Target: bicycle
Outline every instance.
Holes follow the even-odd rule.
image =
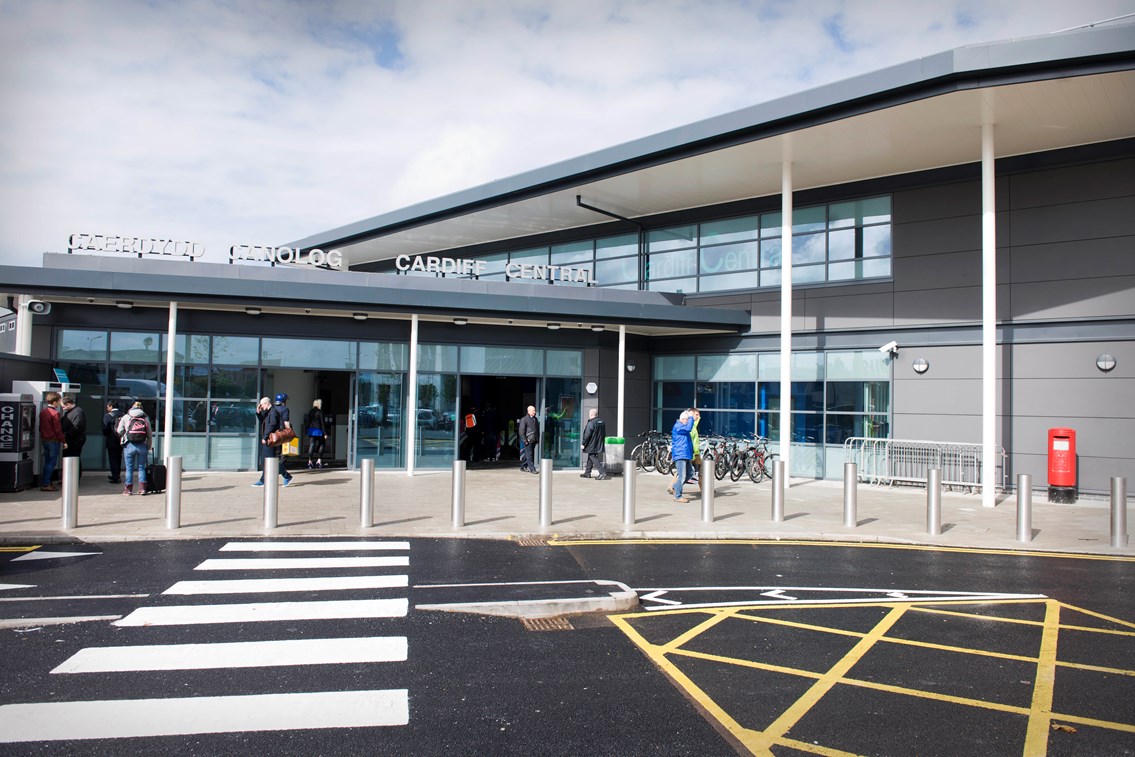
[[[636,461],[638,467],[647,473],[653,471],[658,457],[658,447],[664,433],[655,430],[651,430],[638,434],[644,440],[632,449],[631,457]]]

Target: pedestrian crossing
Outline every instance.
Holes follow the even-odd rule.
[[[408,597],[380,595],[409,588],[408,575],[389,571],[409,567],[409,541],[319,542],[226,542],[217,552],[253,555],[248,557],[209,557],[193,569],[220,573],[218,579],[177,581],[160,595],[178,603],[141,607],[114,622],[132,643],[84,648],[59,664],[50,673],[79,676],[93,674],[151,675],[164,671],[167,676],[215,671],[264,668],[277,670],[322,665],[384,665],[408,660],[408,643],[405,635],[369,635],[308,638],[303,628],[327,628],[330,620],[341,633],[345,623],[362,619],[368,632],[394,630],[408,615]],[[149,697],[8,704],[0,706],[0,743],[313,729],[404,726],[409,723],[409,688],[350,691],[278,691],[275,685],[261,684],[262,689],[218,696]],[[221,640],[205,643],[152,644],[153,633],[190,626],[218,635]],[[238,574],[272,570],[304,573],[296,577],[246,578]],[[196,678],[171,679],[161,689],[183,694]],[[234,641],[220,631],[228,627],[256,640]],[[286,597],[297,592],[311,593],[313,597],[289,602]],[[367,574],[343,572],[358,567],[374,571]],[[266,601],[240,601],[251,593]],[[304,553],[303,557],[274,556],[281,553]],[[246,679],[273,682],[277,678]]]

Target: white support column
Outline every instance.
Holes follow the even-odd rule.
[[[410,419],[406,426],[407,430],[406,443],[407,475],[413,477],[415,472],[415,455],[417,435],[418,367],[417,358],[418,354],[419,322],[417,313],[411,316],[411,329],[409,349],[409,385],[407,392],[406,409],[403,413],[403,419]]]
[[[987,118],[982,127],[981,162],[982,192],[982,393],[982,507],[995,507],[996,460],[997,380],[996,364],[997,350],[997,280],[994,129],[991,119]]]
[[[617,424],[616,436],[624,438],[625,395],[626,379],[626,330],[625,325],[620,325],[619,329],[617,397]]]
[[[169,304],[168,328],[166,344],[166,379],[163,448],[163,458],[169,458],[172,453],[172,440],[174,405],[174,390],[176,341],[178,312],[178,303],[172,300]]]
[[[782,164],[782,219],[781,286],[780,385],[780,457],[783,461],[786,481],[791,479],[790,449],[792,436],[791,413],[792,331],[792,229],[793,199],[792,164],[787,154]]]
[[[32,297],[22,294],[17,296],[17,311],[15,346],[14,354],[26,356],[31,356],[32,315],[28,310],[28,303]]]

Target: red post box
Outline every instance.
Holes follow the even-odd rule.
[[[1048,433],[1048,472],[1049,498],[1051,502],[1072,503],[1076,502],[1076,433],[1074,429],[1066,428],[1049,428]]]

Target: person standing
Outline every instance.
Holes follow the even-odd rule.
[[[531,405],[527,409],[527,415],[522,418],[518,425],[518,437],[522,445],[521,462],[520,470],[538,474],[537,459],[537,447],[539,440],[539,424],[536,414],[536,407]]]
[[[698,427],[700,420],[700,411],[695,408],[688,408],[687,412],[693,417],[693,427],[690,433],[690,437],[692,448],[692,463],[688,472],[688,477],[684,483],[687,484],[697,481],[699,486],[701,485],[698,476],[701,464],[699,434]],[[675,470],[675,482],[672,483],[668,491],[673,494],[677,476],[677,472]]]
[[[325,440],[324,417],[322,411],[322,400],[317,398],[313,402],[312,407],[308,414],[307,425],[309,460],[307,465],[308,469],[318,468],[324,468],[321,458],[325,448]]]
[[[76,404],[74,395],[66,394],[62,396],[62,411],[60,415],[61,426],[66,442],[62,457],[74,457],[78,459],[79,471],[78,475],[81,479],[82,472],[81,455],[86,439],[86,423],[85,412]]]
[[[118,431],[118,426],[123,414],[115,402],[109,400],[106,404],[106,411],[103,417],[103,433],[108,461],[109,472],[108,481],[114,484],[120,483],[120,473],[122,469],[123,455],[123,449],[120,435]]]
[[[60,396],[59,392],[49,391],[44,394],[44,407],[40,410],[39,421],[39,430],[43,455],[40,491],[56,491],[60,488],[52,483],[52,477],[57,466],[61,453],[67,444],[62,428],[59,414]]]
[[[268,398],[263,398],[258,409],[258,415],[261,419],[260,437],[261,443],[261,478],[251,485],[258,488],[264,486],[264,460],[274,457],[279,459],[279,471],[283,478],[283,487],[289,486],[292,481],[292,475],[287,472],[286,467],[287,457],[282,455],[279,447],[270,445],[268,440],[270,435],[285,428],[291,428],[289,410],[286,404],[289,395],[279,392],[275,397],[275,403],[262,411]]]
[[[143,410],[142,403],[138,400],[119,422],[118,429],[125,460],[125,483],[123,495],[128,496],[133,494],[134,475],[137,470],[139,495],[146,495],[146,467],[153,435],[150,420]]]
[[[671,452],[676,467],[677,475],[673,487],[675,501],[679,503],[686,503],[690,500],[682,495],[683,487],[689,476],[691,462],[693,455],[691,436],[694,423],[693,415],[687,410],[683,410],[672,429]]]
[[[579,476],[583,478],[589,478],[593,464],[598,474],[595,480],[602,480],[607,479],[605,464],[605,441],[606,431],[604,421],[598,417],[598,408],[590,408],[589,413],[589,419],[583,431],[581,449],[586,455],[586,463],[584,471]]]

